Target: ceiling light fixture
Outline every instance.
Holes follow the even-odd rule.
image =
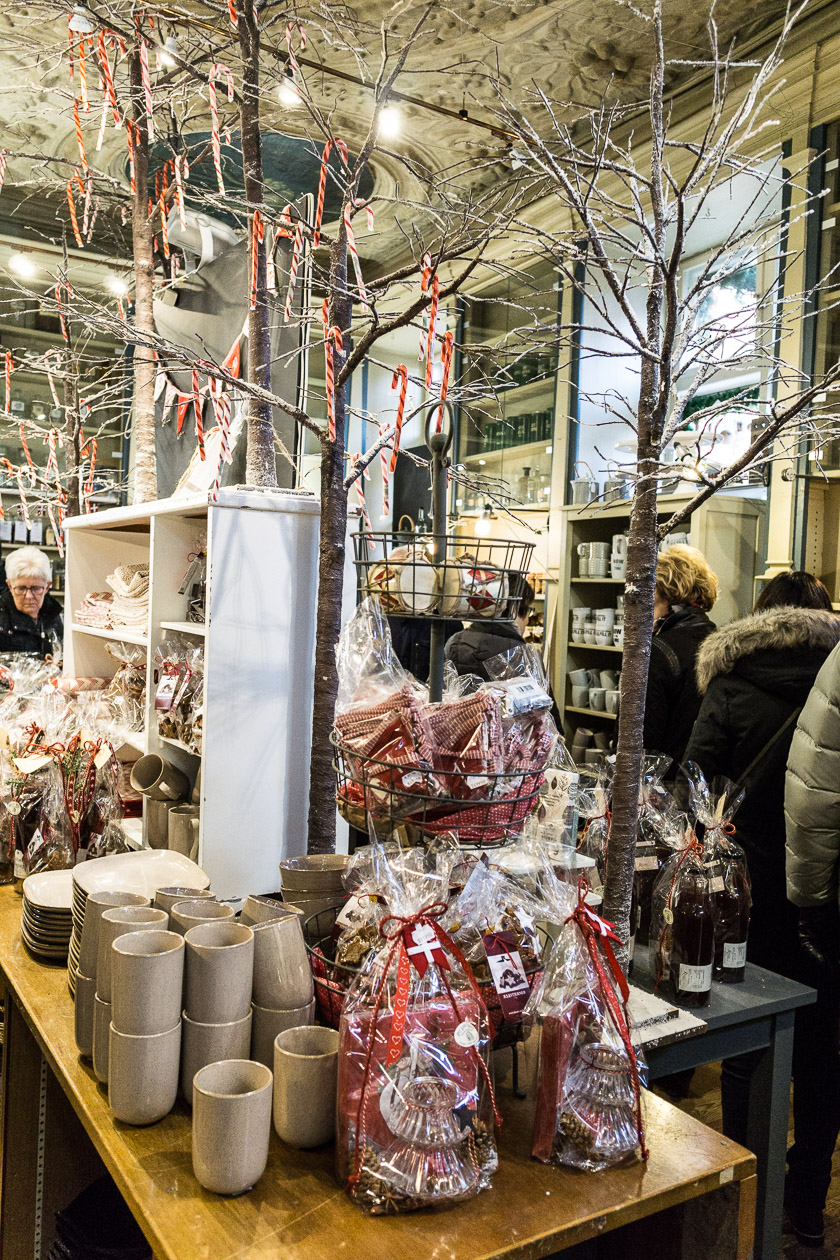
[[[69,22],[69,29],[75,33],[80,34],[87,34],[91,32],[93,28],[88,11],[84,4],[75,4]]]
[[[21,278],[33,278],[37,273],[37,268],[35,262],[29,254],[18,252],[11,255],[8,261],[8,269]]]
[[[176,68],[179,54],[178,42],[174,35],[170,35],[165,39],[163,48],[158,51],[156,55],[157,65],[159,69],[172,69]]]
[[[402,127],[402,117],[400,112],[394,105],[386,105],[381,111],[379,117],[379,135],[384,138],[395,138],[400,134]]]
[[[300,93],[296,84],[290,67],[288,65],[284,71],[283,76],[278,86],[277,93],[280,103],[286,107],[293,108],[301,104],[301,99]]]

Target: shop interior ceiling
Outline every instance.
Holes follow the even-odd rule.
[[[629,4],[614,0],[457,0],[432,9],[405,73],[398,83],[401,131],[372,162],[372,194],[415,199],[454,170],[477,191],[512,174],[513,155],[509,141],[498,132],[496,65],[504,91],[521,104],[538,84],[552,99],[588,106],[608,96],[644,100],[650,69],[650,33]],[[78,160],[66,59],[67,19],[50,0],[3,0],[0,13],[0,147],[9,151],[7,182],[0,199],[0,270],[22,245],[53,251],[52,272],[67,215],[63,191],[48,191],[59,169],[66,179],[67,166],[51,168],[30,155],[54,155],[72,162]],[[342,38],[327,20],[331,7],[301,9],[308,36],[305,58],[345,77],[306,68],[310,88],[330,115],[332,129],[353,147],[362,141],[372,108],[373,92],[361,82],[359,49],[366,51],[368,67],[375,72],[380,42],[378,27],[392,9],[391,0],[368,0],[347,10],[352,39]],[[282,107],[274,95],[265,99],[264,124],[276,134],[268,146],[277,205],[314,189],[321,140],[307,134],[305,110]],[[236,67],[238,49],[222,1],[185,0],[152,8],[168,12],[183,55],[208,70],[206,25],[208,13],[229,44],[216,58]],[[707,56],[709,0],[665,0],[668,55],[687,62]],[[741,44],[755,41],[774,27],[785,8],[785,0],[717,0],[714,10],[721,46],[737,35]],[[102,230],[83,259],[74,249],[70,280],[83,287],[99,287],[129,250],[117,217],[103,210]],[[393,264],[406,244],[396,219],[409,217],[398,210],[379,210],[375,233],[359,242],[368,265]],[[196,138],[209,130],[206,96],[191,86],[178,94],[176,110],[184,118],[184,131]],[[125,135],[109,127],[95,164],[127,185]],[[266,71],[276,82],[277,58],[285,53],[282,23],[267,32]],[[697,69],[689,66],[672,69],[670,87],[697,76]],[[93,0],[94,12],[129,11],[114,0]],[[409,155],[413,174],[408,176],[394,154]]]

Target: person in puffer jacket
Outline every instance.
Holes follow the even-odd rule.
[[[840,910],[838,906],[838,873],[840,869],[840,646],[831,653],[819,673],[799,719],[788,759],[785,797],[787,894],[799,911],[798,932],[804,964],[798,979],[817,988],[817,1004],[797,1010],[794,1050],[794,1146],[789,1150],[785,1202],[799,1240],[817,1247],[823,1238],[823,1212],[831,1178],[832,1155],[840,1132],[840,1041],[837,1024],[840,1017]]]

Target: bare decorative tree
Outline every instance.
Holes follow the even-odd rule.
[[[778,346],[805,314],[809,293],[778,295],[778,281],[792,261],[786,242],[791,220],[782,213],[783,188],[790,188],[793,217],[811,211],[802,171],[784,172],[771,103],[779,84],[784,43],[800,11],[789,11],[780,38],[760,61],[743,62],[718,47],[713,17],[709,24],[710,53],[701,66],[708,71],[711,101],[701,132],[674,123],[667,94],[662,0],[655,0],[649,12],[627,5],[648,30],[653,54],[648,102],[608,103],[584,111],[553,100],[536,88],[527,107],[501,97],[500,114],[535,196],[548,199],[551,227],[520,221],[519,250],[551,258],[565,282],[585,295],[584,320],[559,332],[564,347],[597,333],[603,386],[588,393],[606,425],[622,423],[634,449],[621,470],[633,481],[625,594],[624,650],[604,910],[627,940],[637,829],[646,691],[651,642],[658,543],[712,495],[775,458],[792,456],[806,438],[837,425],[836,414],[813,415],[814,402],[840,379],[840,365],[834,364],[816,381],[781,359]],[[662,479],[675,474],[664,454],[677,433],[685,430],[687,409],[691,414],[694,489],[686,503],[663,520],[658,501]],[[722,236],[687,278],[682,264],[696,251],[697,228],[735,183],[742,193],[737,209],[727,208]],[[747,265],[768,277],[741,313],[719,312],[713,296]],[[753,387],[728,391],[728,398],[702,399],[714,382],[739,371],[761,376],[761,399],[756,403]],[[735,457],[721,461],[725,423],[737,412],[751,434]],[[626,381],[628,363],[635,373],[633,387],[612,386],[613,366]]]

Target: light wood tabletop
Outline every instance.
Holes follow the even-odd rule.
[[[181,1105],[163,1121],[144,1129],[116,1123],[90,1066],[80,1059],[74,1043],[73,1009],[64,968],[37,963],[24,948],[19,931],[21,901],[11,888],[0,888],[0,963],[7,990],[101,1158],[125,1198],[159,1260],[305,1260],[332,1260],[344,1256],[359,1260],[501,1260],[532,1260],[746,1179],[753,1180],[754,1156],[652,1094],[646,1095],[646,1124],[651,1155],[648,1162],[592,1175],[540,1164],[530,1158],[533,1101],[516,1099],[503,1083],[498,1092],[504,1123],[499,1137],[500,1165],[491,1189],[477,1198],[444,1211],[424,1211],[393,1217],[367,1217],[347,1199],[333,1172],[333,1150],[299,1151],[287,1148],[273,1134],[268,1166],[259,1184],[245,1196],[230,1201],[203,1191],[196,1181],[191,1168],[189,1111]],[[4,1160],[14,1158],[4,1145]]]

